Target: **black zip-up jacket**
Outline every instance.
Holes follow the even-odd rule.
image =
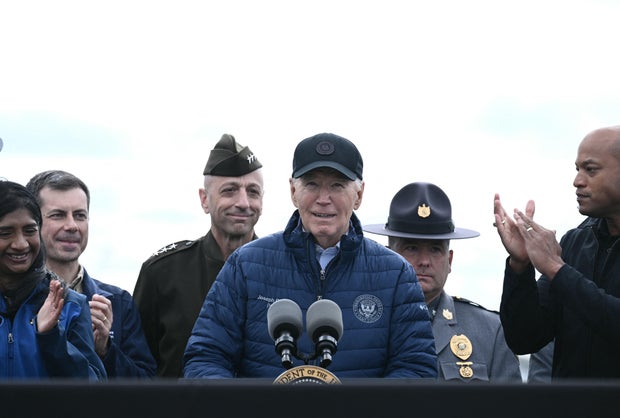
[[[534,269],[531,265],[526,272],[516,275],[506,263],[503,292],[500,308],[500,316],[508,345],[517,355],[536,352],[555,338],[555,347],[552,371],[552,378],[620,378],[620,363],[618,354],[620,347],[620,243],[617,237],[610,237],[605,219],[587,218],[582,224],[566,233],[561,239],[562,257],[566,264],[560,269],[552,281],[543,275],[536,282]]]

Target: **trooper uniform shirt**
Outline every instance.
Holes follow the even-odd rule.
[[[517,357],[508,347],[506,343],[498,312],[488,310],[481,306],[464,298],[452,297],[443,291],[440,296],[439,302],[434,310],[432,325],[438,359],[438,377],[443,380],[501,382],[522,382],[519,361]]]
[[[157,362],[158,368],[157,376],[178,378],[183,376],[182,365],[184,350],[207,293],[225,261],[217,244],[209,230],[206,236],[194,241],[180,241],[163,247],[142,264],[133,295],[139,310],[146,338],[150,349]]]

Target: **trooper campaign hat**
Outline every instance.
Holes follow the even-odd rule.
[[[340,136],[330,133],[321,133],[302,140],[297,146],[294,153],[292,178],[297,178],[316,168],[327,167],[335,169],[351,180],[362,179],[363,173],[363,160],[356,146],[349,140]]]
[[[391,202],[388,220],[385,224],[364,225],[363,230],[371,233],[396,237],[439,240],[472,238],[479,236],[479,232],[473,230],[455,227],[452,217],[452,210],[450,200],[443,190],[432,183],[416,182],[407,185],[397,192]]]
[[[262,167],[262,165],[250,149],[236,142],[234,136],[225,133],[211,151],[203,173],[205,175],[236,177],[242,176]]]

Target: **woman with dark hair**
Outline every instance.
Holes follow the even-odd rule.
[[[40,228],[42,221],[41,212],[34,196],[22,185],[8,181],[0,181],[0,297],[0,374],[1,378],[37,378],[58,377],[87,378],[93,380],[102,380],[106,378],[104,367],[94,350],[94,342],[88,302],[85,297],[69,289],[52,273],[45,269],[45,253],[40,234]]]

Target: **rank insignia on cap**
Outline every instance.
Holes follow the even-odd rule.
[[[253,163],[258,161],[255,155],[253,154],[251,154],[246,157],[249,165],[252,165]]]
[[[256,156],[247,146],[243,146],[236,141],[235,137],[229,134],[224,134],[219,141],[211,151],[206,165],[203,174],[206,175],[236,177],[242,176],[262,167]]]
[[[464,334],[452,336],[450,343],[450,347],[453,354],[459,358],[464,361],[470,357],[472,353],[472,346],[471,342]]]
[[[429,217],[431,212],[429,207],[425,204],[421,204],[423,205],[418,206],[418,214],[421,218],[425,218]]]

